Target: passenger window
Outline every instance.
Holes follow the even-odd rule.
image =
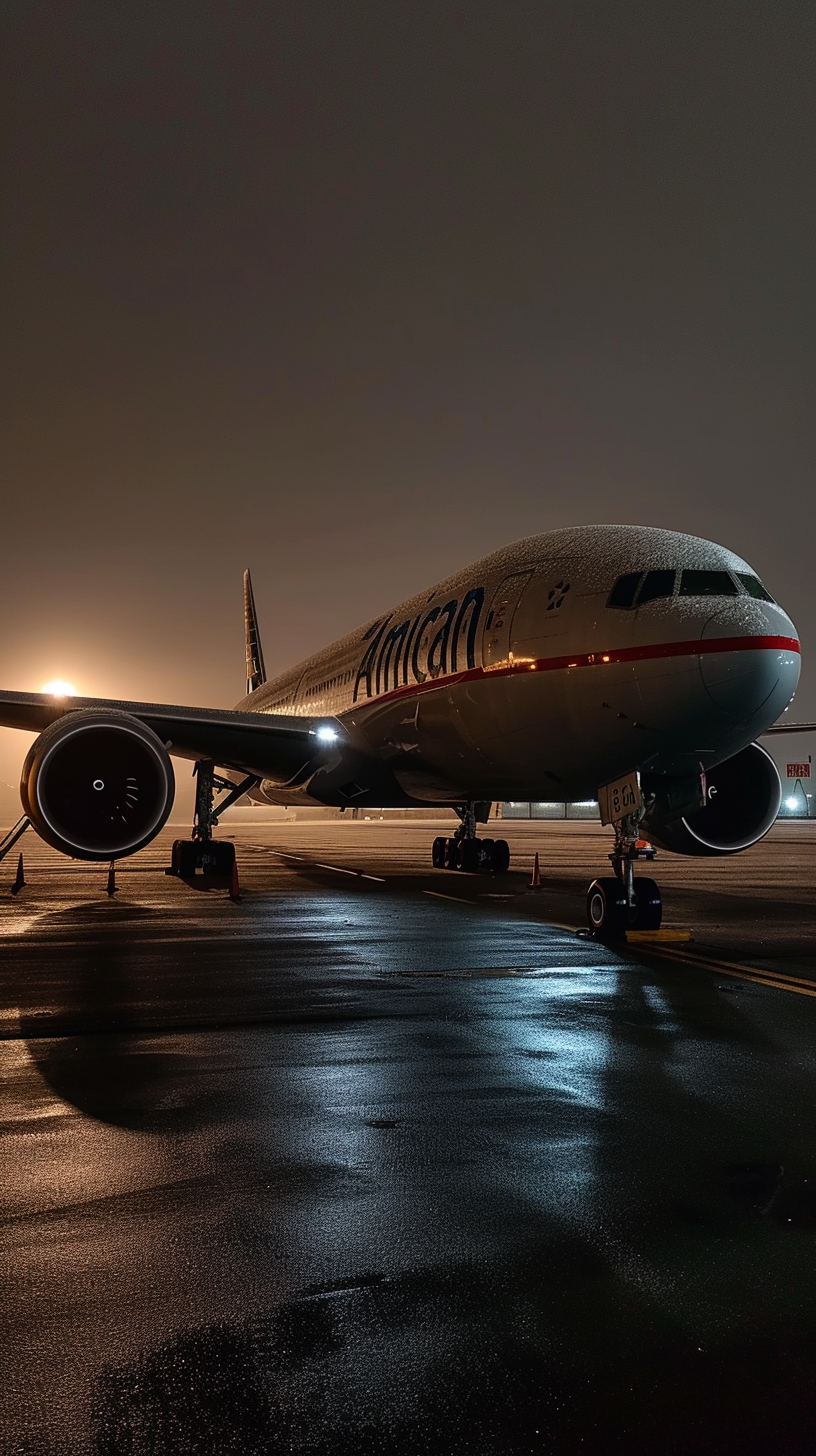
[[[673,596],[676,572],[672,570],[654,570],[647,572],[637,600],[638,607],[649,601]]]
[[[637,588],[641,580],[643,573],[635,572],[621,576],[614,585],[607,602],[607,606],[612,608],[627,609],[632,608]]]
[[[727,596],[732,597],[738,595],[738,589],[736,583],[727,571],[684,570],[681,577],[680,594],[684,596]]]
[[[735,574],[749,596],[756,599],[774,603],[774,600],[770,594],[758,578],[750,574],[737,572]]]

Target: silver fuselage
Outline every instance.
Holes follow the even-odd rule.
[[[673,777],[708,770],[752,742],[781,715],[795,691],[800,661],[796,628],[779,605],[747,595],[680,595],[682,570],[752,574],[752,568],[734,553],[701,538],[647,527],[591,526],[562,530],[519,541],[419,594],[258,689],[237,706],[248,712],[326,717],[341,732],[337,758],[300,784],[263,783],[262,797],[275,802],[450,804],[472,799],[564,800],[595,797],[599,786],[634,769]],[[674,570],[674,593],[629,609],[609,606],[610,591],[623,573]]]

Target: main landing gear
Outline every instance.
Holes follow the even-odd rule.
[[[175,840],[172,847],[171,866],[167,873],[190,879],[199,871],[209,875],[227,878],[231,875],[235,859],[235,847],[230,841],[214,841],[211,831],[218,826],[218,817],[259,781],[251,774],[237,785],[217,774],[213,762],[208,759],[196,762],[193,772],[196,778],[196,795],[192,837],[188,840]],[[214,798],[216,790],[224,792],[224,797],[216,804]]]
[[[455,807],[461,823],[459,828],[452,837],[439,836],[433,841],[432,860],[435,868],[453,869],[471,873],[481,872],[499,874],[508,871],[510,858],[508,842],[503,839],[478,838],[476,825],[488,822],[491,805],[490,801],[472,801],[465,805]]]
[[[590,929],[597,935],[622,936],[628,929],[655,930],[660,927],[662,915],[661,896],[656,882],[652,878],[634,876],[634,864],[642,860],[653,861],[656,852],[653,846],[638,836],[641,813],[632,813],[615,824],[615,846],[609,857],[615,876],[599,878],[590,885],[587,896],[587,918]]]

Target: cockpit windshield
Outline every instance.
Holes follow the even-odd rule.
[[[674,592],[675,579],[676,573],[672,570],[653,570],[646,573],[644,580],[637,597],[637,606],[642,605],[646,602],[672,596]]]
[[[735,596],[740,593],[735,579],[727,571],[685,570],[681,573],[680,596]]]
[[[607,602],[608,607],[623,609],[633,608],[635,596],[643,575],[642,571],[623,575],[618,579],[613,587]]]
[[[744,588],[748,595],[755,599],[761,600],[769,602],[774,602],[773,598],[758,578],[751,574],[737,572],[735,575]]]
[[[674,591],[676,572],[672,570],[651,570],[653,571],[628,573],[620,577],[614,586],[607,602],[607,606],[622,609],[629,609],[660,598],[672,597]]]
[[[775,601],[757,577],[750,573],[716,570],[688,569],[679,573],[679,596],[733,597],[743,595],[769,602]],[[614,609],[630,610],[661,598],[669,598],[674,595],[678,572],[670,569],[650,570],[623,574],[615,583],[607,601],[607,606]]]

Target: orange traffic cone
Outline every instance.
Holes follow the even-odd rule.
[[[19,854],[16,876],[13,884],[11,893],[16,896],[26,883],[24,875],[23,860],[23,853]]]
[[[530,888],[541,888],[541,879],[539,863],[539,855],[537,851],[535,854],[534,865],[530,884]]]
[[[229,897],[231,901],[239,901],[241,898],[238,875],[237,860],[233,858],[230,876]]]

